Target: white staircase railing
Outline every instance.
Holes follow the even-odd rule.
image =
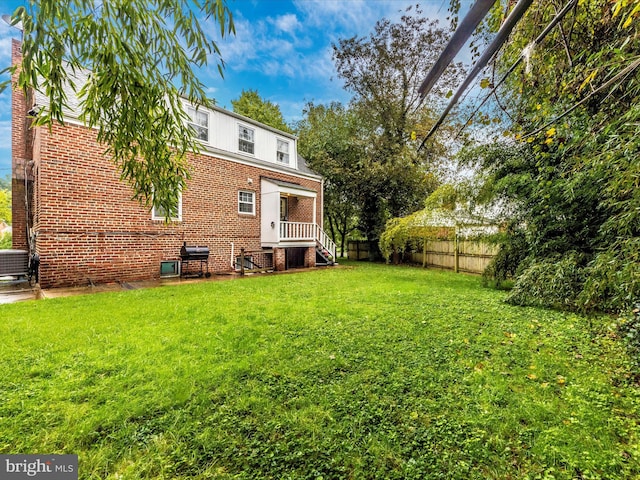
[[[329,237],[319,225],[316,225],[316,240],[320,245],[324,249],[328,251],[331,256],[333,261],[336,261],[336,245],[334,241]]]
[[[281,221],[279,227],[280,241],[315,241],[320,247],[329,252],[329,253],[335,261],[336,255],[336,244],[323,230],[320,226],[314,223],[296,222],[289,222]]]

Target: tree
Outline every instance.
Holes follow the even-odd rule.
[[[354,38],[340,40],[333,48],[338,76],[344,80],[346,88],[354,93],[353,107],[368,132],[361,176],[358,187],[362,229],[369,240],[375,243],[389,217],[403,216],[419,208],[425,198],[438,184],[437,178],[426,152],[418,153],[419,137],[424,135],[433,121],[431,108],[437,96],[443,96],[449,85],[462,70],[458,64],[449,68],[429,98],[429,103],[422,103],[418,90],[423,77],[444,47],[448,36],[446,30],[424,17],[419,9],[408,9],[397,24],[385,19],[379,21],[368,38]]]
[[[7,224],[7,225],[11,225],[12,220],[11,199],[11,191],[3,189],[0,189],[0,223],[3,222]]]
[[[359,189],[358,184],[362,162],[365,154],[364,146],[360,140],[363,136],[359,119],[355,113],[338,102],[334,102],[326,106],[309,103],[304,111],[304,119],[298,123],[297,130],[299,137],[299,151],[313,170],[324,177],[324,207],[325,217],[332,238],[340,247],[341,254],[344,255],[346,239],[350,233],[356,229],[360,213],[357,193]]]
[[[234,31],[231,13],[224,0],[209,0],[190,2],[183,0],[132,0],[94,3],[81,0],[73,0],[63,3],[51,0],[31,1],[15,11],[11,19],[14,24],[21,23],[23,29],[22,62],[18,68],[10,68],[17,76],[17,86],[26,92],[33,88],[48,98],[47,108],[39,110],[34,125],[50,125],[55,121],[64,122],[63,109],[70,107],[65,87],[71,87],[80,100],[79,115],[86,125],[97,129],[97,137],[122,172],[122,176],[133,188],[135,198],[148,205],[152,203],[170,213],[189,174],[186,153],[198,148],[182,105],[183,97],[193,104],[208,105],[205,90],[193,69],[206,64],[212,54],[222,75],[223,62],[216,44],[208,38],[197,16],[202,15],[218,23],[223,36]]]
[[[286,123],[278,105],[261,98],[257,90],[243,90],[239,98],[231,101],[234,112],[288,133],[292,133],[291,129]]]
[[[452,184],[443,184],[427,197],[424,203],[424,208],[402,218],[394,218],[388,221],[380,239],[380,249],[387,262],[392,255],[401,254],[409,248],[416,248],[431,240],[451,239],[455,232],[455,228],[443,226],[442,222],[456,224],[455,211],[460,194]]]
[[[12,185],[11,177],[8,173],[4,178],[0,177],[0,190],[6,190],[11,191]]]
[[[541,46],[528,51],[522,70],[510,76],[499,93],[500,103],[508,115],[510,139],[481,147],[470,154],[483,173],[484,195],[511,208],[512,240],[503,245],[519,263],[516,269],[516,284],[509,297],[512,302],[585,310],[597,309],[614,311],[631,307],[634,300],[640,297],[640,164],[637,160],[640,146],[637,126],[640,122],[640,39],[637,18],[640,11],[640,0],[611,2],[596,0],[578,3],[571,15],[556,27]],[[515,32],[495,68],[497,75],[505,70],[560,9],[556,2],[534,2],[534,6]]]

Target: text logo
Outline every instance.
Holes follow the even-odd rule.
[[[78,455],[0,455],[0,479],[5,480],[28,480],[32,479],[51,480],[78,480]]]

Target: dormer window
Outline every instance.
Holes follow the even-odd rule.
[[[207,142],[209,141],[209,116],[208,112],[196,109],[192,107],[188,107],[187,112],[190,118],[189,125],[194,131],[195,138],[202,141]]]
[[[289,164],[289,142],[279,139],[277,141],[277,154],[276,158],[279,163]]]
[[[245,153],[254,154],[254,130],[248,127],[239,124],[239,151]]]

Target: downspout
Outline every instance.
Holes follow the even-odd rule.
[[[320,214],[321,212],[319,224],[321,229],[324,230],[324,185],[325,181],[323,177],[321,180],[320,202]],[[314,216],[314,221],[315,219],[315,214]]]

